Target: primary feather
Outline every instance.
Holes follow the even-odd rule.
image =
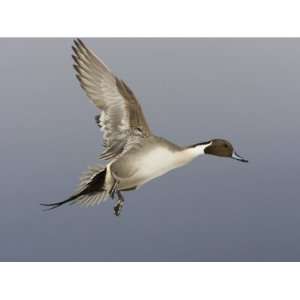
[[[126,143],[131,135],[137,135],[143,137],[149,136],[151,132],[137,99],[133,93],[125,83],[125,82],[117,78],[94,53],[85,46],[80,39],[74,41],[75,46],[72,47],[74,52],[73,58],[75,63],[74,67],[76,71],[76,75],[82,87],[92,101],[102,112],[97,122],[103,133],[103,144],[105,149],[99,158],[108,159],[114,158],[122,153],[126,147]]]

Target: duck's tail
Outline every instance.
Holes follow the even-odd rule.
[[[67,199],[63,201],[51,203],[41,203],[42,206],[46,206],[48,210],[60,207],[61,205],[69,203],[70,204],[78,204],[86,206],[91,206],[102,203],[108,198],[109,192],[105,190],[106,167],[98,165],[94,165],[96,166],[91,167],[85,172],[81,176],[79,185],[77,189],[73,195]]]

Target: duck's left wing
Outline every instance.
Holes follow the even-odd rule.
[[[85,46],[81,40],[77,39],[74,43],[73,49],[74,53],[73,58],[75,62],[74,67],[76,71],[76,75],[82,87],[94,104],[102,111],[100,116],[97,120],[97,122],[103,132],[103,137],[105,150],[100,157],[106,159],[111,159],[122,153],[130,135],[139,135],[144,137],[149,136],[151,132],[145,118],[141,107],[137,99],[125,82],[117,78],[93,52]]]

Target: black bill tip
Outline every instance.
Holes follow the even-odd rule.
[[[242,157],[235,152],[233,152],[232,157],[232,158],[241,162],[248,163],[248,160]]]

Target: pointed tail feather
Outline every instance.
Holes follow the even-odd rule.
[[[77,197],[77,195],[74,195],[69,198],[63,201],[50,203],[40,203],[40,205],[47,207],[45,210],[51,210],[59,207],[64,204],[68,203],[72,204],[72,201],[76,199]]]
[[[96,165],[97,166],[90,167],[87,171],[83,173],[81,177],[79,186],[76,191],[72,196],[67,199],[63,201],[51,203],[41,203],[41,205],[47,207],[46,210],[51,210],[60,207],[60,206],[68,203],[71,204],[78,204],[88,206],[92,206],[99,203],[103,202],[107,199],[108,193],[105,189],[104,185],[105,181],[106,173],[106,168],[102,166]]]

